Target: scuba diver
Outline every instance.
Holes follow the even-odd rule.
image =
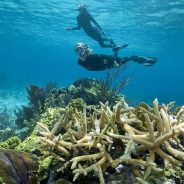
[[[78,64],[90,71],[100,71],[112,68],[117,67],[131,61],[147,66],[151,66],[156,63],[157,59],[156,58],[139,56],[134,56],[120,58],[118,55],[119,49],[125,48],[125,46],[115,50],[113,55],[96,54],[92,54],[92,49],[89,48],[86,44],[82,43],[77,43],[75,46],[75,51],[79,57],[78,62]]]
[[[77,9],[79,11],[79,15],[77,17],[77,22],[78,26],[76,27],[69,27],[65,29],[68,30],[78,30],[82,28],[87,34],[90,37],[98,42],[100,46],[104,48],[109,48],[116,49],[120,46],[116,46],[116,45],[113,40],[108,38],[104,37],[104,32],[103,32],[101,27],[100,26],[88,11],[85,5],[84,4],[80,4]],[[108,42],[106,41],[110,42],[108,44],[103,42]],[[126,44],[127,46],[129,45],[127,44]]]

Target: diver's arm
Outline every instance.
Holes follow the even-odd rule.
[[[65,29],[68,30],[77,30],[81,29],[81,26],[77,17],[77,27],[69,27]]]
[[[77,27],[67,27],[66,29],[67,31],[74,30],[79,30],[81,28]]]
[[[69,27],[65,29],[67,30],[77,30],[81,29],[81,26],[76,26],[78,27]]]

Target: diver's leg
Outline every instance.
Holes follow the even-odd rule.
[[[152,57],[137,56],[131,56],[131,58],[130,56],[131,60],[140,64],[142,64],[146,66],[151,66],[156,63],[157,59]]]
[[[110,44],[112,49],[116,48],[117,46],[113,39],[104,37],[102,37],[102,41],[105,42],[107,42],[107,40]]]
[[[125,43],[121,45],[117,45],[113,40],[114,39],[104,38],[105,37],[101,38],[104,40],[102,41],[109,41],[112,46],[113,51],[119,50],[125,48],[130,44],[126,43]]]
[[[99,40],[98,41],[99,45],[104,48],[112,48],[112,45],[110,44],[105,44],[103,40],[101,39]]]
[[[122,65],[132,60],[132,56],[130,57],[124,57],[121,59],[119,64]]]
[[[112,44],[110,43],[107,44],[103,42],[108,41],[111,39],[105,38],[104,39],[100,31],[98,30],[100,29],[94,28],[90,28],[90,29],[85,32],[89,35],[87,36],[89,36],[93,39],[97,41],[101,47],[106,48],[112,48]]]
[[[105,41],[113,42],[114,44],[114,41],[112,39],[108,38],[102,37],[102,40]]]

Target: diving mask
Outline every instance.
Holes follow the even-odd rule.
[[[75,50],[77,54],[81,57],[86,55],[87,53],[88,46],[85,44],[81,43],[77,43],[75,47]]]

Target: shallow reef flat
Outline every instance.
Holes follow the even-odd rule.
[[[156,183],[182,183],[184,176],[183,168],[184,154],[184,106],[179,107],[175,107],[173,102],[166,104],[160,104],[156,98],[151,105],[141,103],[134,107],[130,106],[126,101],[124,96],[115,94],[112,99],[110,94],[114,93],[110,88],[107,92],[105,99],[105,92],[100,100],[99,96],[95,98],[101,88],[96,80],[85,80],[72,84],[69,88],[60,89],[52,88],[45,97],[42,103],[33,103],[28,107],[33,109],[33,113],[31,118],[19,126],[29,126],[29,135],[22,137],[11,137],[5,141],[0,143],[1,148],[0,152],[4,157],[0,160],[0,164],[4,164],[8,157],[6,150],[9,154],[18,155],[20,154],[24,161],[24,152],[31,154],[31,158],[25,155],[26,159],[33,164],[25,171],[31,174],[34,178],[34,183],[101,183],[99,184],[112,183],[143,183],[147,184]],[[35,88],[29,88],[29,96],[31,96],[31,89],[38,92],[37,98],[28,98],[39,100],[39,95],[43,96],[42,89],[33,87]],[[8,168],[13,172],[17,164],[25,166],[26,163],[20,163],[13,162],[12,170]],[[3,172],[0,181],[6,182],[7,173]],[[94,94],[93,103],[88,101],[87,94],[91,97]],[[24,181],[30,183],[29,178]],[[32,126],[27,125],[32,122]],[[29,161],[32,158],[34,162]]]

